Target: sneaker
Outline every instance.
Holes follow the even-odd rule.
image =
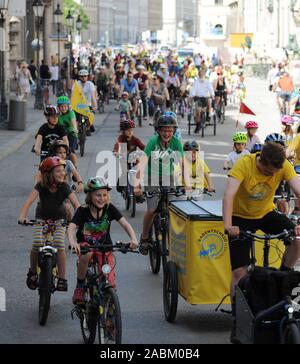
[[[39,286],[38,281],[38,277],[37,273],[33,273],[29,268],[28,274],[27,272],[27,277],[26,281],[27,287],[31,290],[36,290],[38,287]]]
[[[86,136],[91,136],[91,132],[88,128],[86,131]]]
[[[143,239],[141,235],[139,247],[139,250],[142,255],[146,256],[148,255],[149,245],[149,239]]]
[[[63,292],[67,292],[68,290],[68,285],[67,280],[60,278],[59,278],[57,282],[56,289],[56,291]]]
[[[75,290],[72,298],[73,304],[77,305],[78,304],[83,304],[85,303],[84,292],[85,294],[84,289],[85,288],[76,288]]]

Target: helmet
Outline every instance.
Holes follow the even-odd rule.
[[[111,186],[110,188],[106,180],[102,177],[95,176],[97,177],[92,177],[87,180],[84,184],[84,192],[86,193],[101,189],[106,189],[109,191],[111,190]]]
[[[163,115],[159,117],[156,127],[157,128],[163,127],[166,126],[171,126],[175,128],[177,128],[178,127],[177,122],[175,117],[174,119],[174,116],[167,115],[163,114]]]
[[[56,107],[58,106],[52,105],[47,105],[44,109],[44,115],[47,117],[55,115],[58,116],[60,113],[58,108]]]
[[[78,74],[80,75],[78,76],[88,76],[89,74],[89,72],[85,69],[81,69]]]
[[[145,70],[145,67],[142,65],[138,65],[136,69],[139,71],[140,70]]]
[[[242,132],[238,132],[233,135],[233,142],[236,143],[247,143],[248,138],[246,134]]]
[[[282,125],[292,125],[294,124],[294,120],[292,116],[286,115],[285,115],[281,117],[281,121]]]
[[[282,135],[277,133],[273,133],[273,134],[268,135],[265,140],[265,143],[272,142],[280,144],[283,146],[285,146],[285,142],[286,140],[285,136]]]
[[[49,157],[44,160],[43,161],[40,165],[40,170],[42,173],[51,172],[54,167],[61,166],[61,165],[65,167],[67,163],[60,158],[56,156],[52,156],[54,157]]]
[[[257,123],[258,122],[253,121],[249,121],[245,124],[245,128],[247,129],[251,129],[253,128],[257,129],[259,127]]]
[[[199,143],[198,145],[197,141],[192,141],[190,142],[188,141],[184,143],[183,147],[184,151],[198,151],[200,150]]]
[[[125,97],[129,97],[129,93],[125,91],[122,93],[122,97],[127,96]]]
[[[65,148],[67,154],[69,154],[69,148],[67,144],[65,144],[63,140],[56,140],[51,146],[51,154],[55,155],[56,151],[59,147],[61,147]]]
[[[121,130],[126,130],[135,128],[135,124],[134,121],[133,121],[129,119],[125,120],[120,123],[120,125]]]
[[[64,95],[60,96],[57,99],[57,105],[59,105],[57,106],[66,104],[69,105],[70,103],[70,101],[68,97]]]
[[[163,113],[163,116],[168,117],[170,117],[176,120],[177,118],[177,116],[175,112],[169,111],[167,111]]]
[[[251,153],[254,154],[258,152],[262,151],[263,147],[262,144],[257,143],[255,144],[254,145],[251,150]]]

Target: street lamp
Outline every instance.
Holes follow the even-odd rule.
[[[5,13],[8,9],[9,0],[0,0],[0,23],[2,47],[1,52],[0,62],[1,66],[0,71],[1,75],[0,80],[1,78],[0,86],[1,84],[1,91],[0,112],[0,121],[2,122],[6,122],[8,118],[8,106],[6,98],[5,76],[5,42],[5,16],[4,18]]]
[[[35,0],[32,5],[33,7],[34,15],[36,18],[37,41],[37,86],[35,96],[35,101],[34,108],[40,110],[42,110],[44,105],[43,104],[43,99],[41,83],[40,76],[40,27],[41,21],[43,17],[44,11],[45,6],[41,0]]]
[[[78,33],[78,43],[80,43],[81,32],[82,28],[82,21],[79,13],[77,20],[76,21],[76,29]]]
[[[57,96],[59,96],[63,94],[64,93],[63,88],[61,82],[61,70],[60,51],[60,41],[61,25],[63,21],[63,13],[60,8],[60,4],[58,2],[57,7],[54,13],[54,24],[55,22],[57,26],[58,40],[58,63],[59,71],[57,89]]]
[[[73,41],[72,36],[72,32],[74,28],[74,18],[71,14],[71,10],[70,9],[66,18],[67,25],[69,32],[69,47],[70,47],[69,51],[68,68],[67,86],[68,92],[69,90],[70,83],[69,81],[71,78],[71,69],[72,51],[72,47]]]

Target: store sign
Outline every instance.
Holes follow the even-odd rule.
[[[10,16],[23,17],[27,16],[26,15],[26,0],[10,0],[9,2],[9,6],[8,13]]]

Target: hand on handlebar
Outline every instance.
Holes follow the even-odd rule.
[[[139,187],[134,187],[134,194],[137,196],[142,196],[143,194],[143,192],[141,188]]]
[[[226,228],[225,229],[225,233],[230,237],[238,237],[240,234],[240,228],[237,226],[230,226]]]
[[[18,223],[22,225],[23,225],[30,222],[30,220],[26,217],[22,217],[20,216],[18,220]]]

